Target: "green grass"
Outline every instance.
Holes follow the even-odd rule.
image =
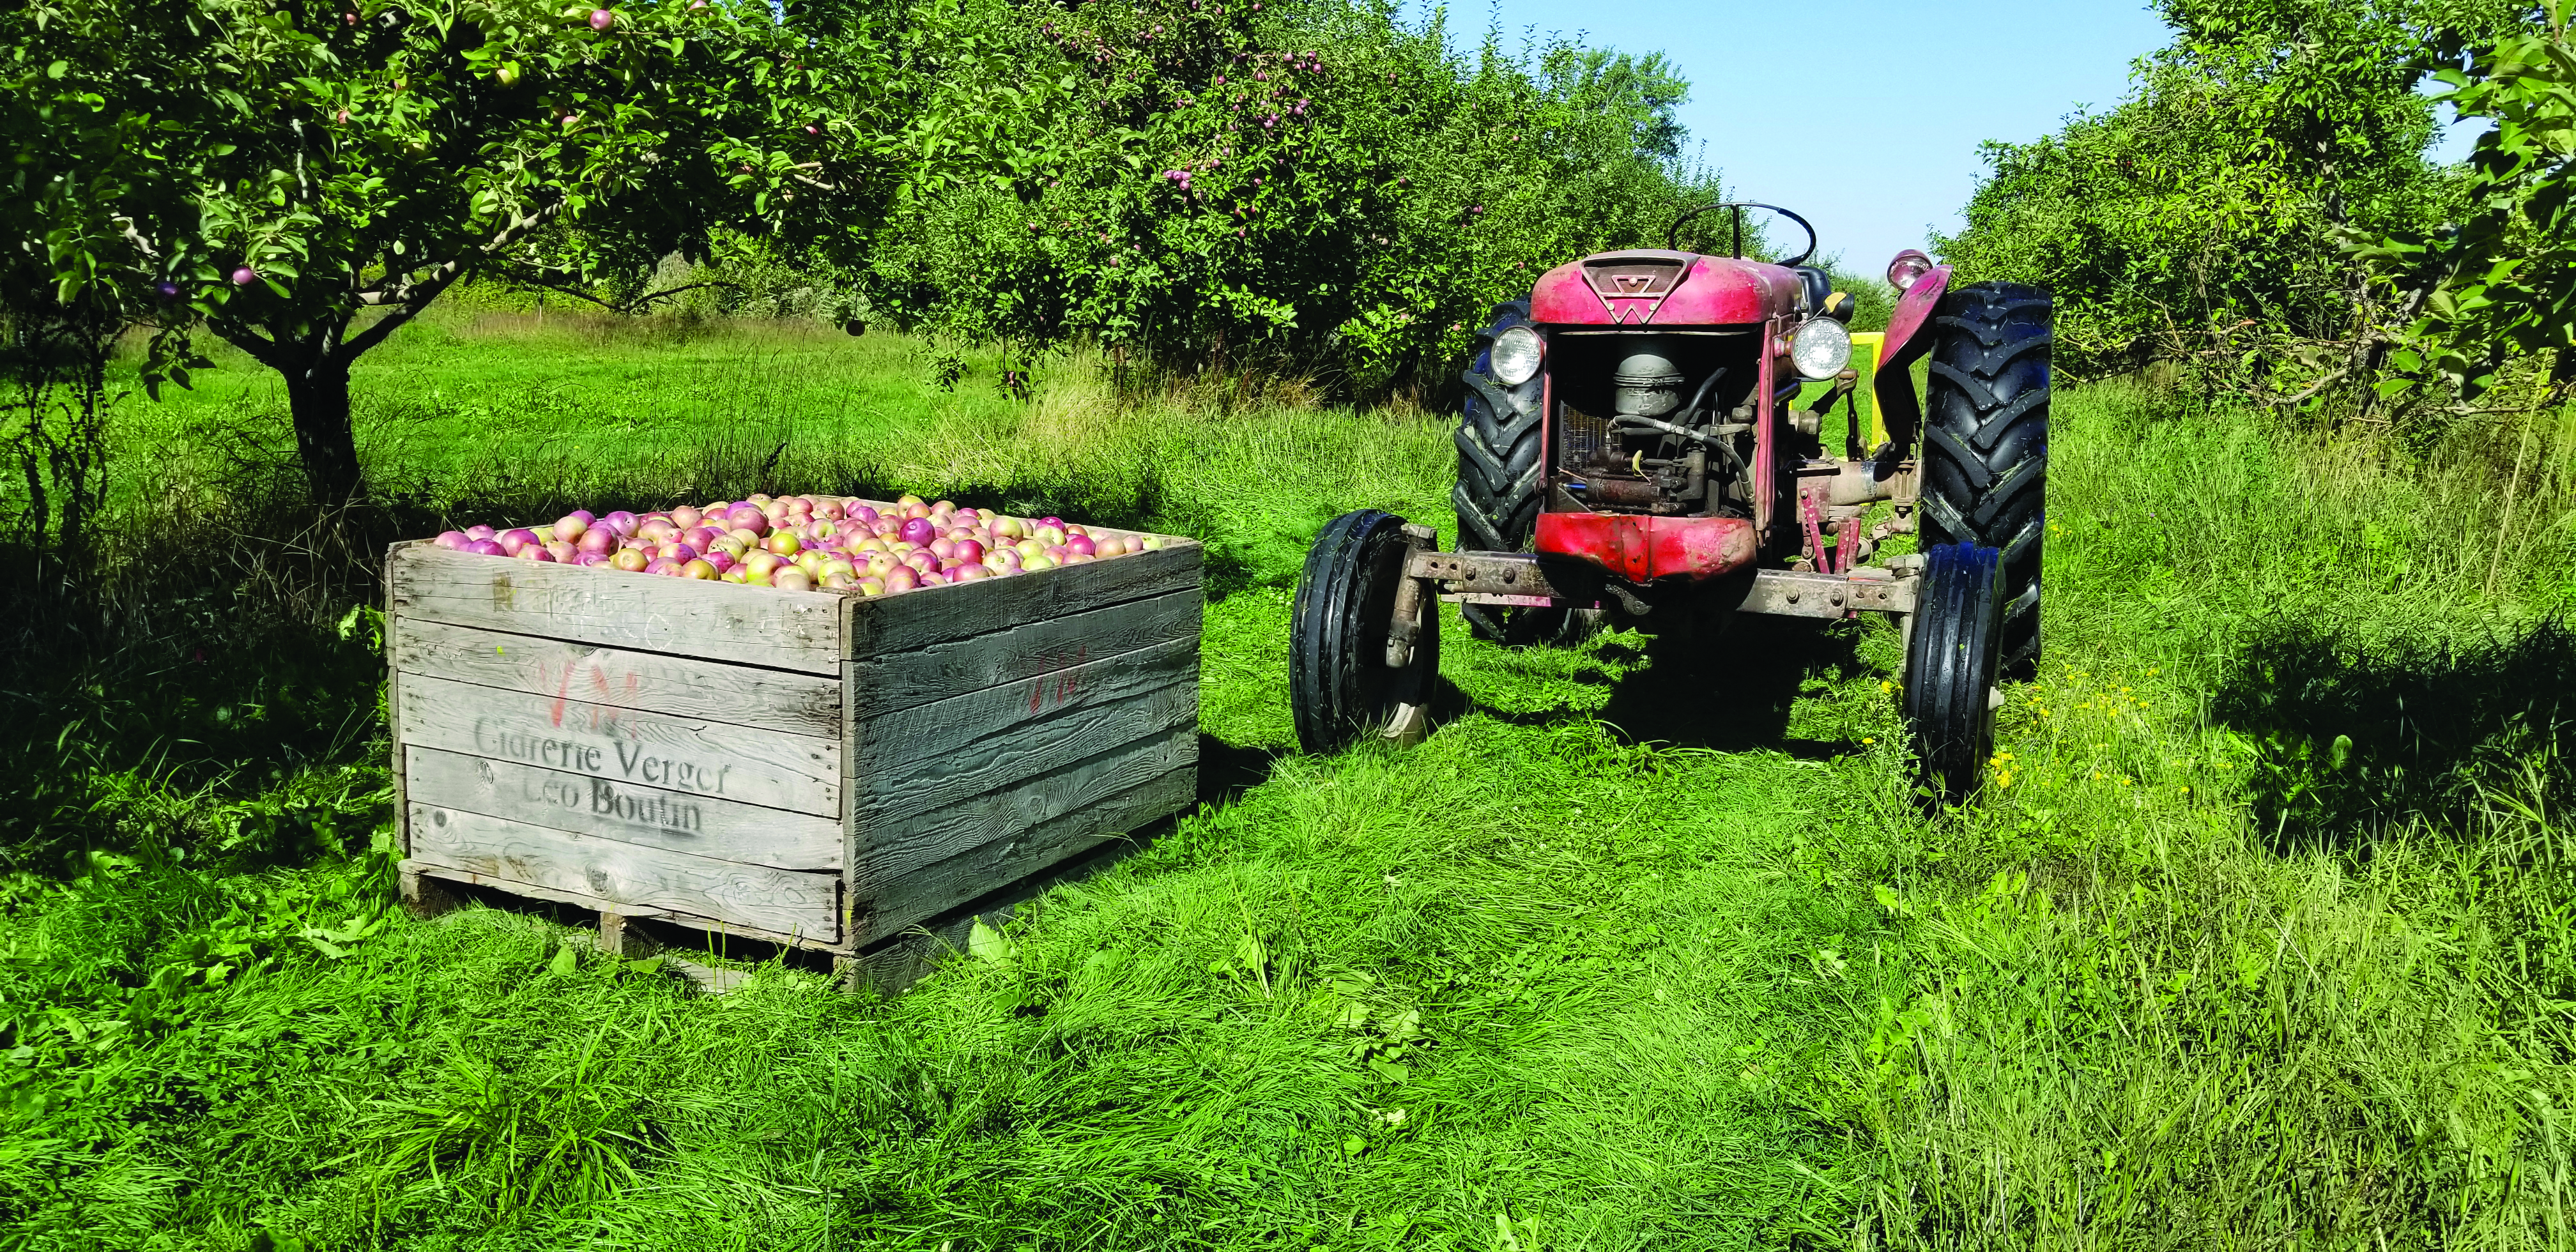
[[[1021,408],[984,377],[953,391],[933,385],[937,355],[918,341],[882,334],[858,337],[812,322],[656,319],[622,322],[584,315],[469,306],[436,309],[360,359],[352,374],[353,413],[363,460],[390,487],[521,483],[533,465],[581,481],[635,479],[680,456],[757,464],[780,445],[891,437],[943,420],[983,430],[1010,430]],[[201,343],[216,367],[194,373],[191,388],[163,387],[159,404],[134,395],[116,432],[122,486],[221,479],[241,460],[282,463],[294,454],[281,379],[217,339]]]
[[[1282,387],[1122,398],[1071,365],[1025,410],[975,373],[951,396],[904,341],[720,324],[679,345],[485,318],[404,331],[360,385],[373,471],[454,516],[588,499],[650,504],[764,475],[796,487],[896,486],[1188,531],[1212,545],[1202,683],[1208,803],[1102,874],[1056,891],[994,946],[892,999],[838,995],[819,973],[770,960],[733,996],[691,999],[666,977],[599,957],[548,912],[474,908],[422,923],[389,909],[364,746],[202,738],[221,775],[152,773],[140,730],[85,756],[103,849],[77,881],[14,875],[0,986],[0,1247],[1015,1248],[2558,1247],[2572,1237],[2567,1108],[2576,1105],[2576,918],[2559,695],[2576,682],[2576,651],[2536,621],[2569,596],[2568,493],[2537,473],[2509,529],[2477,448],[2403,462],[2104,387],[2061,399],[2053,455],[2048,654],[2037,682],[2013,688],[1995,788],[1971,810],[1927,819],[1907,799],[1884,626],[1746,622],[1717,646],[1611,634],[1572,651],[1503,651],[1445,625],[1446,722],[1421,748],[1295,756],[1286,701],[1286,614],[1302,546],[1331,514],[1364,504],[1444,520],[1451,454],[1442,418],[1317,409]],[[212,383],[127,429],[275,428],[254,384]],[[329,606],[307,605],[309,648],[369,663]],[[186,498],[219,513],[232,489],[209,457]],[[314,708],[371,690],[317,682]]]

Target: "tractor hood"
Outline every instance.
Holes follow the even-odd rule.
[[[1554,325],[1660,327],[1760,323],[1797,312],[1804,286],[1794,270],[1761,262],[1657,249],[1641,249],[1597,254],[1550,270],[1534,285],[1531,316],[1537,323]]]

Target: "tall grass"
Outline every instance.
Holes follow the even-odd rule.
[[[1908,928],[1907,994],[1887,1000],[1852,1051],[1884,1173],[1858,1231],[1866,1243],[1955,1247],[2305,1246],[2542,1248],[2566,1246],[2576,1215],[2566,1108],[2576,1096],[2576,882],[2568,807],[2576,777],[2565,752],[2576,641],[2557,623],[2576,552],[2562,537],[2574,503],[2562,477],[2532,473],[2507,533],[2494,448],[2447,446],[2418,461],[2369,445],[2310,445],[2242,419],[2098,390],[2060,408],[2052,469],[2049,660],[2040,681],[2013,693],[1989,802],[1957,819],[1938,861],[1880,863],[1882,906]]]

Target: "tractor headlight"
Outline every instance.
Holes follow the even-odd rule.
[[[1900,293],[1908,291],[1917,281],[1933,267],[1931,259],[1919,250],[1907,249],[1897,254],[1888,267],[1886,281]]]
[[[1490,348],[1489,361],[1492,374],[1506,386],[1517,386],[1527,381],[1537,373],[1544,355],[1544,342],[1534,330],[1526,326],[1513,326],[1498,335]]]
[[[1789,337],[1789,355],[1801,378],[1816,380],[1832,378],[1848,365],[1852,344],[1849,330],[1841,323],[1831,318],[1822,317],[1809,320]]]

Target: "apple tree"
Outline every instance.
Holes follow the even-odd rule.
[[[860,242],[891,197],[900,166],[877,47],[860,31],[818,45],[779,25],[763,0],[647,0],[600,9],[511,0],[35,0],[0,13],[0,137],[14,153],[2,265],[43,274],[47,300],[158,327],[145,381],[187,383],[189,333],[201,325],[284,377],[301,461],[317,504],[343,502],[364,491],[351,424],[350,365],[466,277],[495,273],[576,281],[673,251],[700,254],[717,227],[841,247]]]
[[[2453,104],[2461,117],[2488,121],[2462,171],[2465,209],[2456,223],[2439,231],[2385,236],[2359,249],[2387,271],[2416,318],[2396,333],[2395,376],[2378,384],[2392,395],[2423,381],[2435,381],[2468,400],[2494,386],[2509,359],[2554,354],[2541,405],[2554,403],[2576,385],[2576,41],[2568,26],[2570,0],[2554,0],[2534,21],[2436,73],[2442,89],[2434,98]]]

